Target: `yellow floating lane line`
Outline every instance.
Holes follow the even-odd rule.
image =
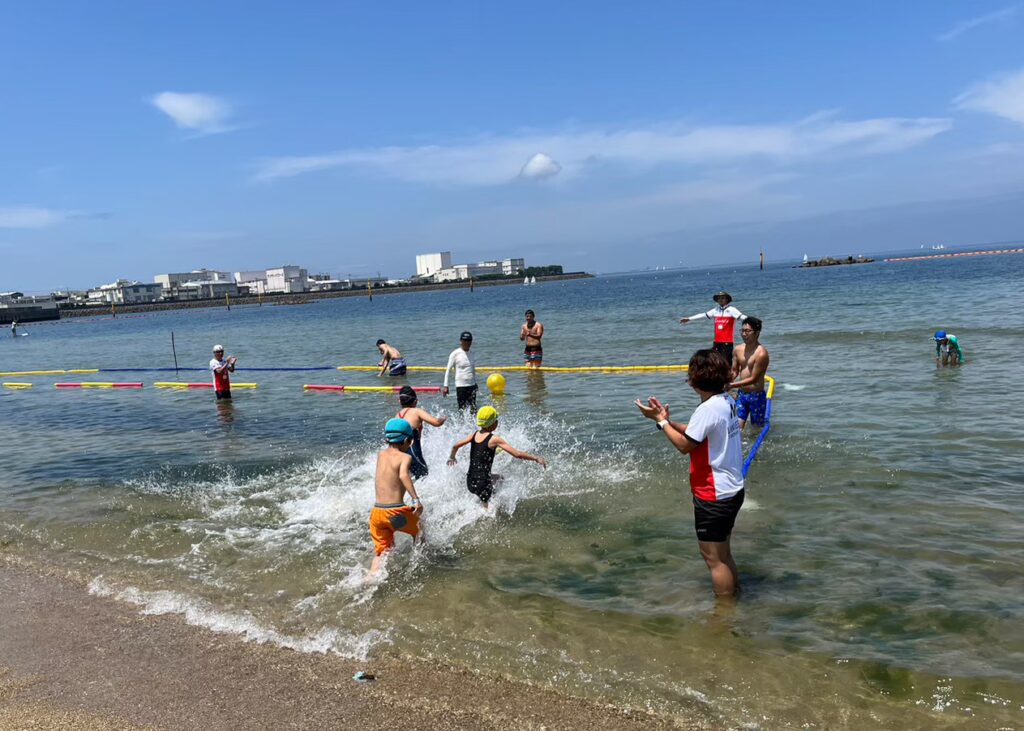
[[[23,389],[32,388],[34,384],[30,383],[6,382],[2,384],[4,388],[15,389]]]
[[[0,372],[0,377],[30,376],[35,375],[58,375],[71,374],[94,373],[98,373],[100,369],[78,369],[70,370],[59,369],[55,370],[16,371],[4,372]]]

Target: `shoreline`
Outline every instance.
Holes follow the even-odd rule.
[[[319,300],[349,297],[370,297],[366,289],[264,295],[262,298],[256,295],[241,296],[229,299],[232,306],[255,306],[260,305],[277,306],[310,304]],[[409,293],[470,289],[495,286],[523,286],[522,279],[487,280],[468,282],[464,281],[433,284],[376,288],[372,290],[373,296]],[[225,299],[210,299],[143,303],[131,305],[113,305],[115,315],[157,312],[162,311],[226,307]],[[52,322],[67,318],[93,317],[97,316],[111,317],[111,308],[106,305],[68,308],[59,308],[60,318],[43,322]],[[592,278],[596,275],[584,272],[571,272],[558,275],[550,275],[537,278],[537,284],[549,282]]]
[[[603,704],[519,681],[412,659],[380,658],[363,662],[332,655],[307,654],[191,626],[179,615],[145,616],[121,601],[92,595],[75,578],[10,558],[0,560],[0,592],[6,599],[0,607],[0,728],[190,729],[317,728],[349,727],[380,728],[398,724],[430,729],[579,729],[583,718],[587,729],[618,731],[707,727],[705,723],[683,723],[679,718]],[[354,683],[351,675],[362,669],[378,676],[373,683]]]

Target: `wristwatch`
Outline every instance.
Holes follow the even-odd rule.
[[[659,431],[663,431],[666,425],[667,426],[670,422],[667,420],[661,420],[656,423],[656,425]]]

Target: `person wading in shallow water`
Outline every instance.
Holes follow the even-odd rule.
[[[725,390],[731,379],[731,366],[720,353],[710,350],[698,350],[689,362],[688,383],[702,400],[686,424],[670,421],[669,406],[652,396],[645,404],[638,400],[634,402],[644,416],[657,422],[657,427],[680,452],[690,456],[690,479],[696,530],[700,551],[710,571],[715,594],[720,597],[734,595],[739,587],[737,568],[731,552],[730,540],[733,527],[744,498],[741,433],[734,400]]]
[[[712,349],[722,354],[727,362],[731,363],[734,340],[734,328],[736,320],[743,321],[747,319],[737,308],[731,306],[732,298],[728,292],[722,291],[715,295],[713,299],[718,306],[706,312],[679,319],[681,324],[686,324],[693,320],[703,318],[714,320],[714,340]]]
[[[534,312],[531,308],[525,312],[525,322],[521,327],[520,340],[525,342],[524,358],[527,366],[531,368],[540,368],[543,361],[543,350],[541,340],[544,334],[544,325],[536,321]]]

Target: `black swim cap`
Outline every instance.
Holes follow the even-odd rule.
[[[399,401],[402,406],[411,406],[417,402],[417,395],[414,389],[408,385],[404,385],[399,392]]]
[[[463,331],[460,336],[460,341],[472,341],[473,337],[472,333],[468,331]]]
[[[382,339],[378,339],[378,340],[376,343],[377,347],[378,346],[382,344],[386,344],[386,341]]]

